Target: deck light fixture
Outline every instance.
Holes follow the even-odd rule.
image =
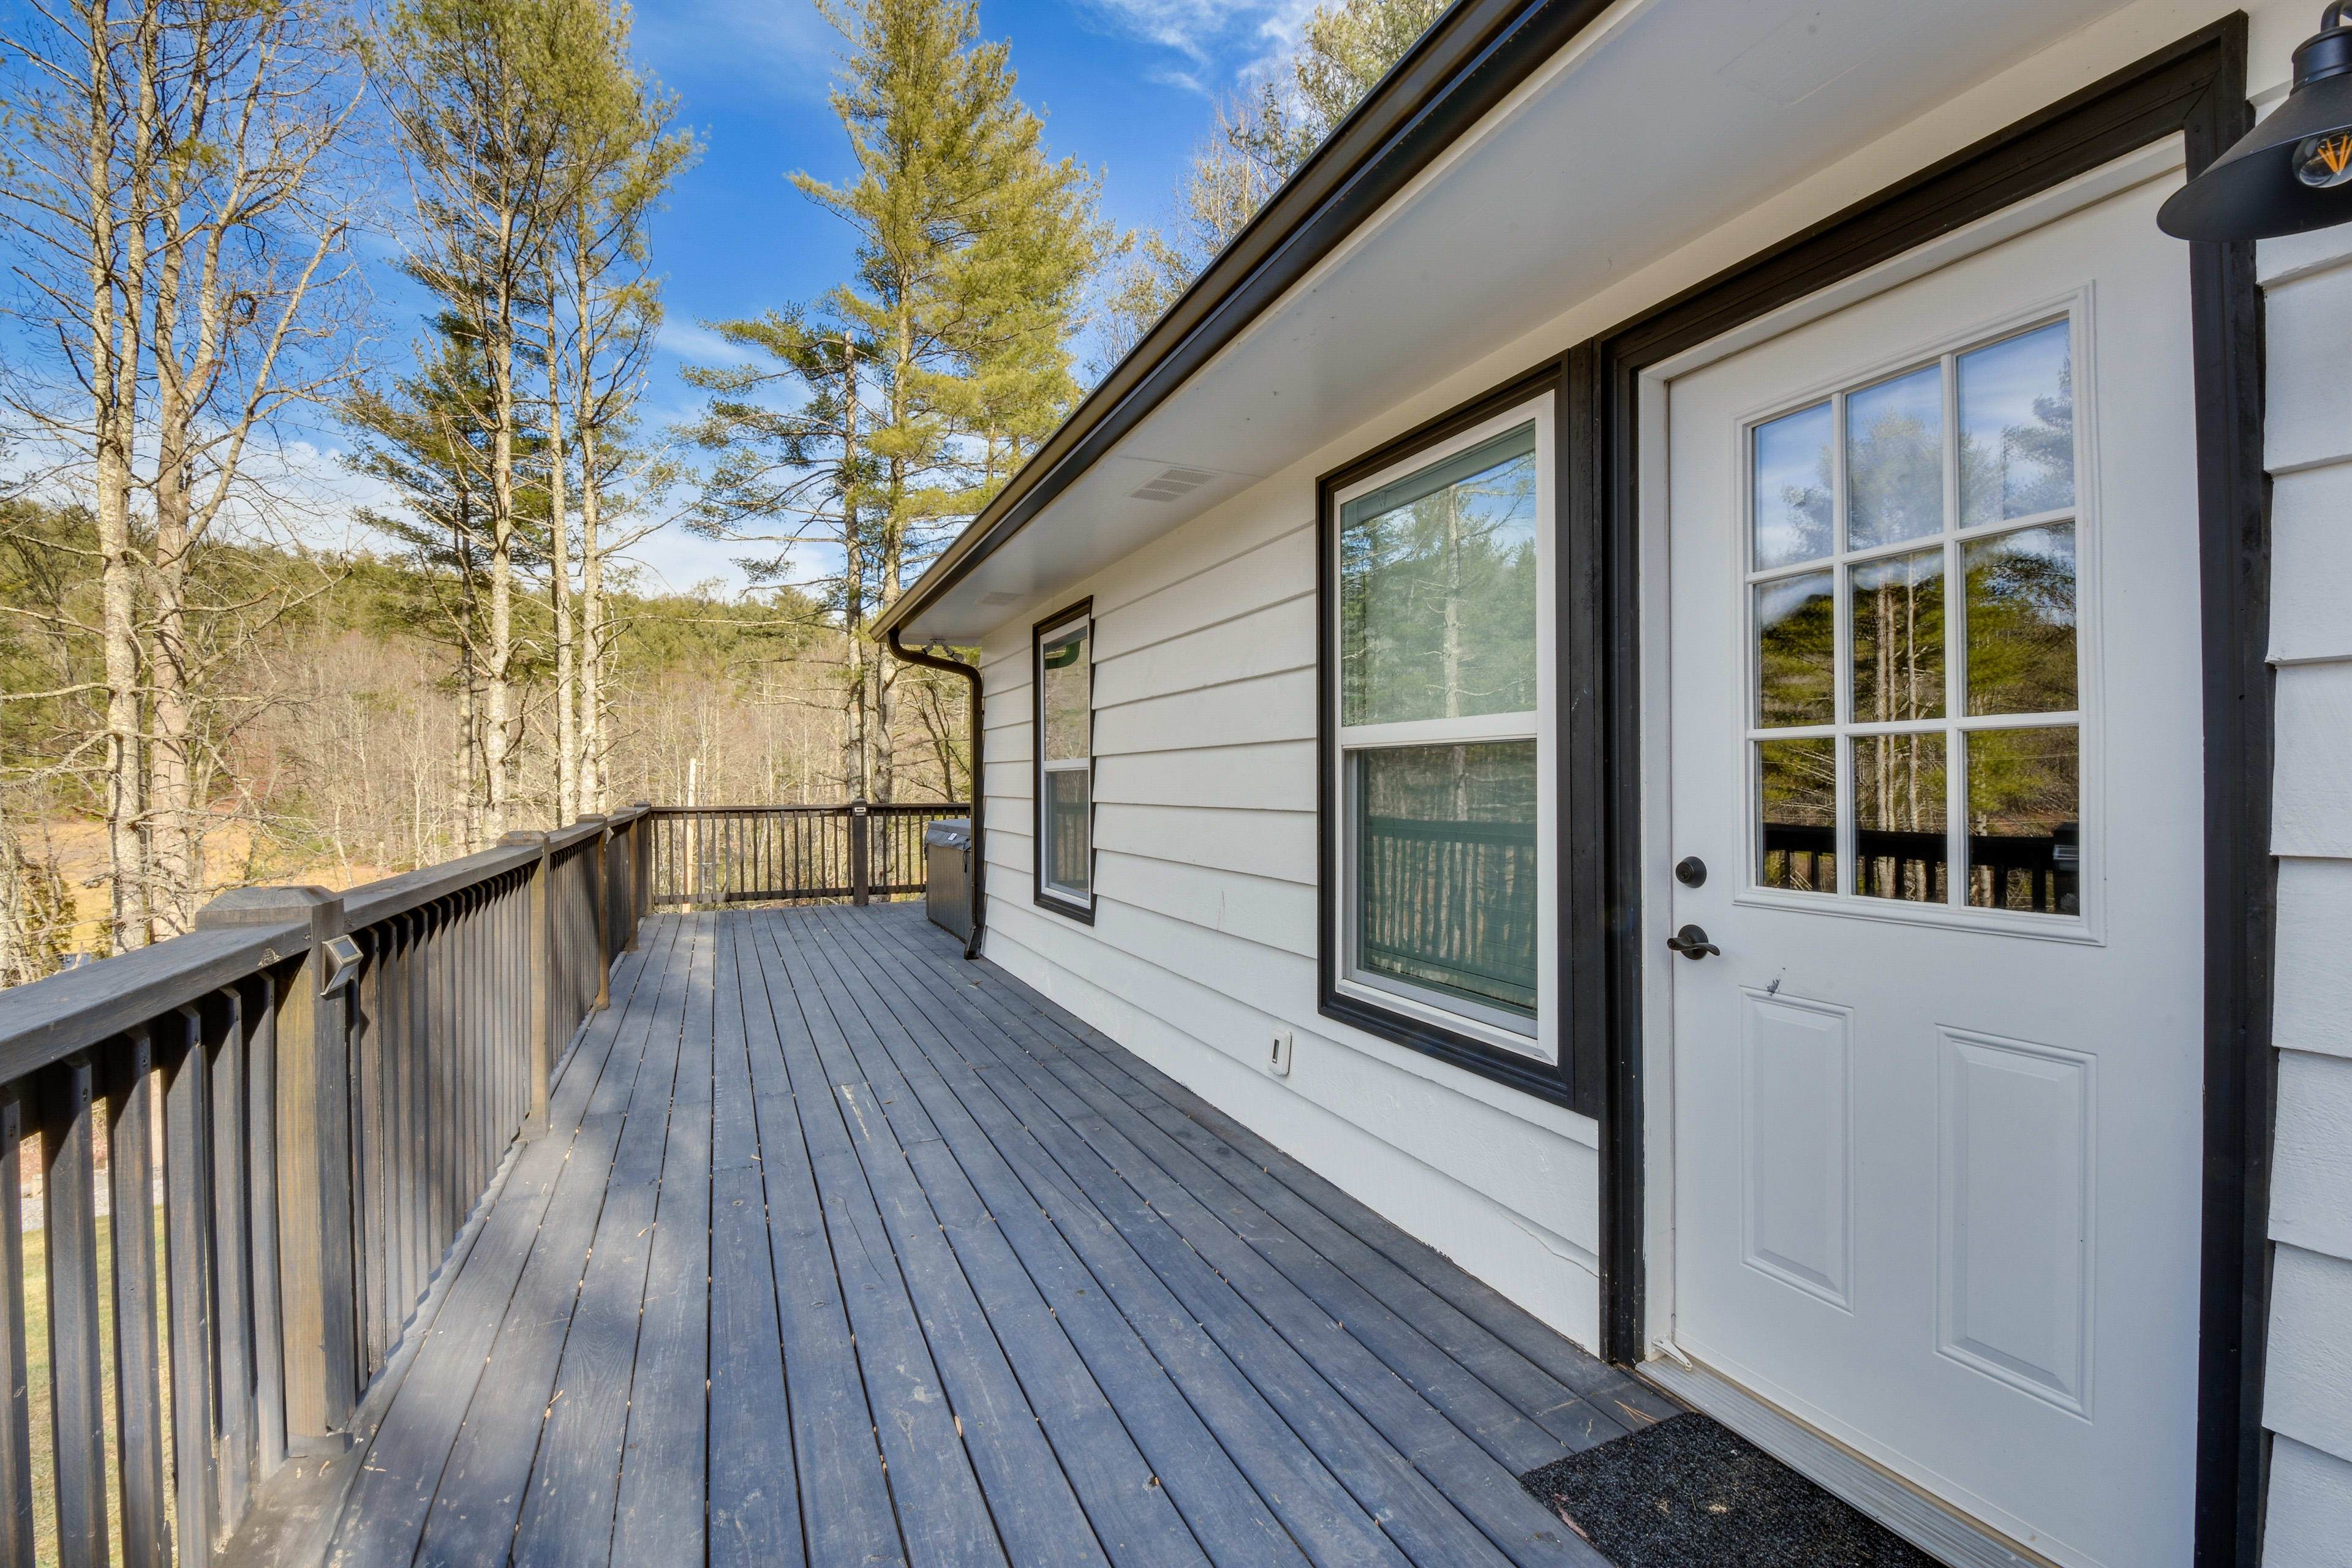
[[[363,955],[362,950],[353,938],[344,933],[330,937],[322,945],[329,961],[328,969],[320,986],[320,996],[326,996],[341,990],[355,977]]]
[[[2321,30],[2294,51],[2294,89],[2280,107],[2164,204],[2157,219],[2161,230],[2178,238],[2206,241],[2237,241],[2294,234],[2352,221],[2352,27],[2344,20],[2348,0],[2334,0],[2323,13]]]

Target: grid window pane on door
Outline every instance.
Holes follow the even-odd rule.
[[[1541,557],[1537,425],[1529,418],[1445,454],[1340,504],[1338,534],[1339,718],[1344,796],[1341,829],[1348,904],[1341,916],[1349,978],[1524,1036],[1533,1034],[1538,1002],[1540,899],[1538,719],[1542,687],[1538,632]]]
[[[1038,855],[1042,884],[1047,892],[1084,904],[1091,894],[1091,700],[1090,620],[1082,618],[1042,634],[1038,642],[1040,795]]]
[[[1752,699],[1747,737],[1759,887],[1826,896],[2079,917],[2082,867],[2075,402],[2071,320],[2063,318],[2004,333],[1771,416],[1748,426],[1748,608]]]

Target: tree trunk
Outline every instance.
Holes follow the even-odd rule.
[[[843,338],[846,405],[842,475],[843,537],[845,552],[843,622],[845,637],[847,701],[843,758],[844,784],[852,799],[870,799],[871,778],[863,595],[866,567],[864,543],[855,492],[858,439],[858,400],[855,342],[846,333]]]
[[[82,11],[89,26],[90,119],[86,162],[96,505],[101,566],[101,637],[107,692],[106,799],[110,879],[109,946],[117,952],[145,945],[150,939],[136,599],[141,570],[131,539],[130,496],[142,320],[144,221],[126,222],[122,310],[118,321],[113,243],[119,219],[114,204],[116,134],[112,108],[116,93],[109,0],[95,0]],[[142,56],[152,19],[152,0],[139,24]],[[133,163],[140,163],[144,150],[134,141]]]
[[[583,464],[582,510],[583,522],[580,693],[581,787],[590,812],[601,814],[609,810],[604,722],[604,668],[605,658],[602,572],[604,548],[600,535],[601,482],[595,471],[596,446],[593,426],[583,424],[580,432]]]
[[[582,812],[576,679],[577,665],[568,548],[568,503],[566,472],[568,454],[561,385],[562,358],[555,351],[554,290],[550,278],[548,327],[550,525],[550,579],[556,650],[556,684],[557,826],[572,824]]]
[[[593,307],[588,266],[588,247],[583,238],[573,250],[575,310],[580,331],[574,395],[581,458],[582,559],[579,689],[580,788],[588,811],[600,814],[609,810],[604,723],[604,671],[605,658],[602,569],[604,547],[601,536],[602,476],[599,468],[594,367],[596,336],[590,330]]]
[[[488,347],[492,378],[492,530],[484,724],[485,764],[488,795],[482,831],[487,841],[497,841],[507,830],[520,762],[511,683],[513,655],[513,584],[515,411],[512,274],[508,265],[517,215],[510,209],[501,209]]]

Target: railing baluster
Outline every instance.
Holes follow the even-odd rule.
[[[362,1384],[377,1366],[385,1349],[386,1299],[379,1259],[383,1257],[383,1156],[382,1131],[382,1059],[384,1045],[382,1016],[383,973],[373,932],[363,932],[358,937],[367,955],[355,991],[350,1049],[355,1102],[352,1113],[354,1218],[357,1247],[354,1300],[359,1319],[360,1375]]]
[[[0,1484],[6,1487],[6,1497],[0,1500],[0,1568],[35,1568],[36,1552],[23,1247],[21,1147],[26,1123],[20,1098],[13,1089],[0,1098],[0,1205],[5,1205],[0,1219],[0,1374],[7,1377],[5,1400],[0,1400]]]
[[[98,1275],[91,1109],[95,1088],[93,1068],[88,1055],[77,1054],[47,1071],[43,1100],[44,1190],[52,1392],[52,1446],[58,1544],[62,1568],[96,1568],[109,1561],[105,1482],[100,1287]]]
[[[250,1201],[252,1270],[254,1295],[257,1479],[267,1479],[281,1466],[287,1455],[283,1327],[278,1192],[278,1063],[279,990],[276,974],[264,971],[248,992],[247,1117],[250,1142],[245,1155]]]
[[[116,1356],[115,1377],[123,1561],[132,1568],[161,1568],[172,1561],[163,1467],[163,1411],[158,1333],[159,1305],[154,1216],[152,1041],[142,1026],[109,1053],[103,1087],[109,1108],[110,1194]]]
[[[220,1437],[220,1518],[231,1531],[246,1510],[255,1481],[253,1460],[255,1420],[251,1354],[250,1232],[243,1176],[247,1075],[245,1017],[237,992],[220,993],[203,1009],[210,1058],[207,1065],[211,1113],[210,1163]]]
[[[200,1021],[193,1009],[184,1009],[161,1048],[165,1077],[164,1104],[165,1210],[177,1532],[180,1561],[193,1565],[208,1563],[216,1533],[213,1433],[212,1302],[208,1277],[209,1205],[204,1199],[206,1151],[207,1058],[202,1044]]]

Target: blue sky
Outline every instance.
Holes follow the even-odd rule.
[[[680,180],[653,235],[656,268],[666,275],[668,319],[647,410],[656,425],[690,414],[698,398],[677,380],[677,366],[719,353],[695,323],[811,300],[848,275],[855,240],[847,227],[803,199],[784,179],[794,169],[838,181],[850,174],[847,142],[825,100],[841,42],[807,0],[644,0],[636,11],[637,55],[682,100],[680,116],[704,137],[702,161]],[[1160,221],[1191,152],[1209,128],[1213,100],[1283,57],[1307,6],[1296,0],[982,0],[982,28],[988,37],[1010,40],[1022,100],[1045,115],[1049,146],[1101,172],[1105,215],[1123,228]],[[676,588],[715,576],[736,581],[726,549],[670,530],[647,541],[635,553]]]
[[[808,0],[640,0],[635,11],[635,54],[680,100],[680,118],[703,142],[701,160],[679,179],[653,232],[653,253],[669,311],[644,414],[647,437],[694,414],[700,398],[679,379],[680,365],[728,357],[699,321],[746,316],[814,298],[851,275],[856,240],[847,226],[803,198],[785,179],[796,169],[838,183],[852,174],[845,136],[826,101],[843,44]],[[1021,99],[1045,117],[1047,145],[1101,174],[1104,215],[1122,229],[1163,221],[1190,154],[1211,128],[1215,100],[1281,65],[1313,0],[981,0],[983,36],[1010,41]],[[314,410],[292,409],[280,422],[283,454],[249,453],[249,468],[283,498],[309,497],[289,522],[320,544],[368,543],[348,533],[355,504],[396,505],[389,492],[342,469],[347,439]],[[382,374],[404,374],[429,304],[396,270],[398,218],[361,243],[374,307],[366,328]],[[667,585],[681,590],[715,578],[730,589],[742,584],[728,549],[668,526],[632,552]],[[0,310],[0,364],[43,357],[14,311]],[[0,17],[11,31],[26,24],[26,0],[0,0]],[[0,477],[33,460],[0,439]],[[0,273],[0,304],[15,300],[20,286]],[[405,194],[397,176],[387,171],[386,198]]]

